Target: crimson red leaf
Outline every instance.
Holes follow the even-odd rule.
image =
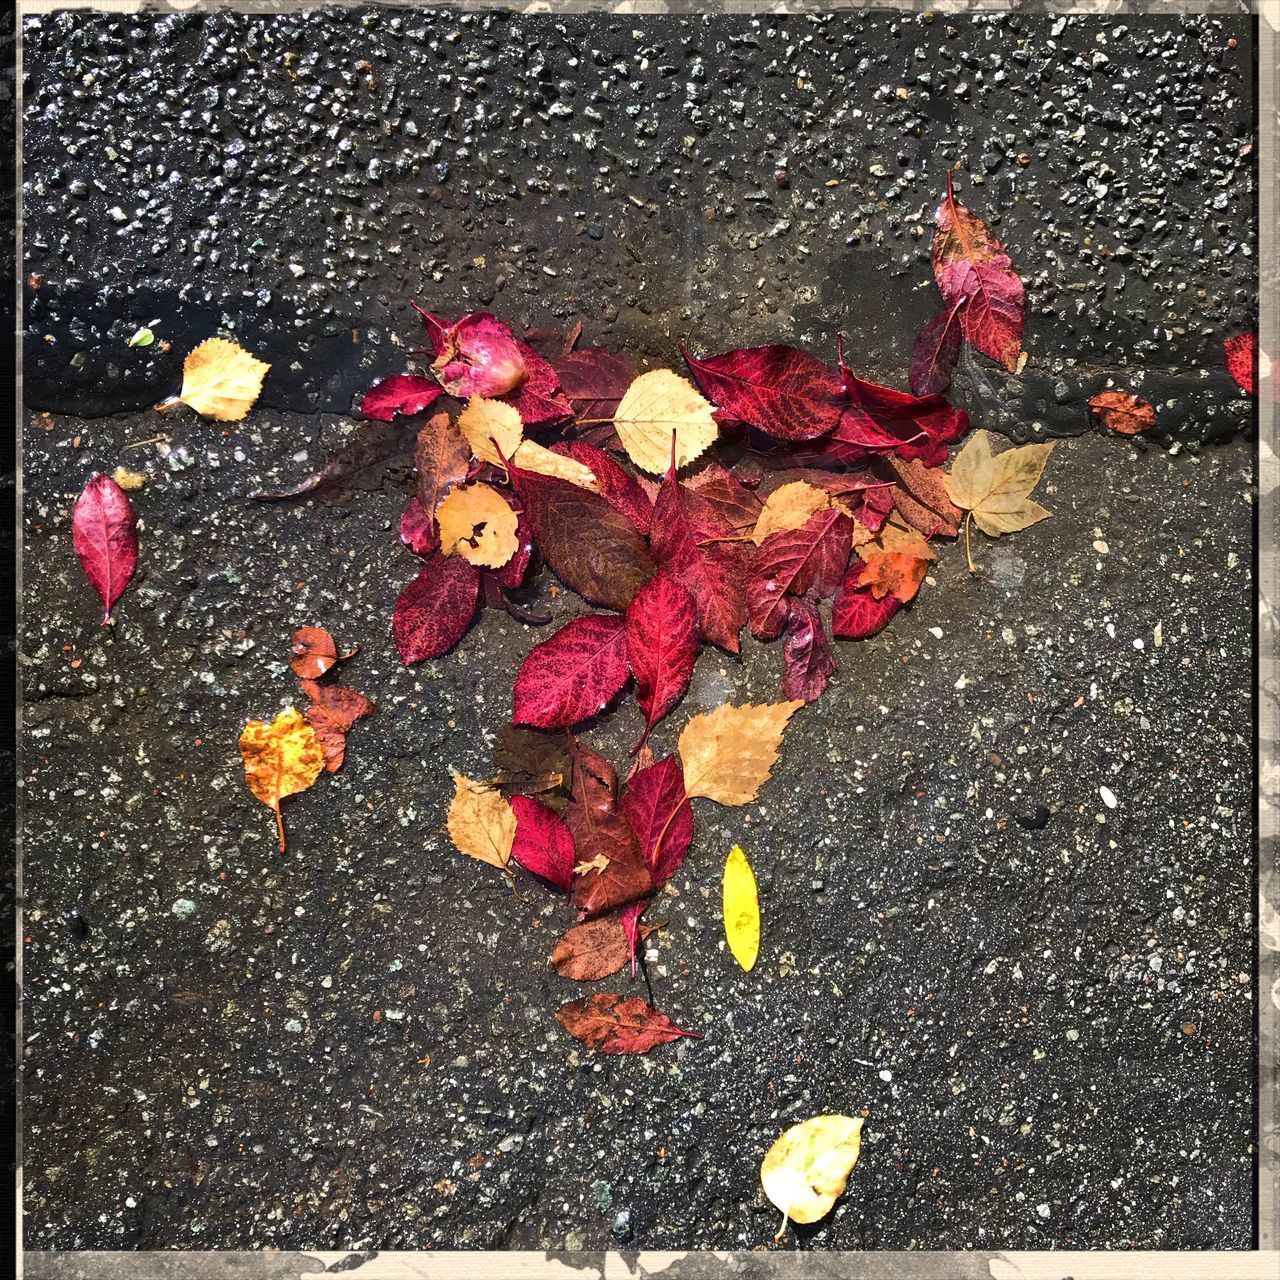
[[[637,700],[646,718],[646,727],[641,746],[655,724],[673,708],[687,689],[699,651],[697,619],[690,594],[664,572],[660,572],[638,592],[625,613],[627,662],[636,679]]]
[[[623,358],[603,348],[583,348],[551,361],[560,383],[561,394],[570,403],[577,417],[587,419],[611,418],[631,382],[636,375]]]
[[[841,415],[843,395],[838,373],[807,352],[783,344],[743,348],[704,358],[694,357],[681,343],[680,350],[696,383],[710,400],[722,410],[750,426],[778,438],[795,441],[813,439],[832,431]]]
[[[533,553],[533,535],[531,523],[526,512],[520,510],[518,514],[516,531],[517,549],[506,563],[497,570],[486,570],[485,574],[507,590],[515,590],[523,584]],[[506,492],[499,491],[511,507],[516,510],[516,504]]]
[[[847,566],[852,545],[853,521],[833,507],[817,511],[800,529],[785,529],[769,535],[752,555],[747,583],[747,605],[752,632],[760,639],[772,639],[780,633],[787,617],[787,596],[811,595],[821,599],[835,591]]]
[[[557,1019],[568,1033],[588,1046],[606,1054],[643,1053],[656,1046],[682,1037],[702,1038],[701,1034],[680,1029],[666,1016],[636,997],[625,997],[615,993],[601,993],[565,1004],[557,1013]]]
[[[782,686],[784,697],[789,700],[815,701],[825,689],[830,676],[836,673],[836,664],[820,613],[813,601],[802,598],[790,600],[783,647],[784,671]]]
[[[625,515],[640,533],[648,535],[651,527],[652,502],[636,478],[601,448],[581,440],[560,441],[550,447],[552,452],[571,458],[590,469],[598,482],[601,494],[609,504]]]
[[[932,248],[933,271],[947,309],[963,300],[965,304],[959,311],[959,324],[964,338],[979,351],[1000,363],[1011,372],[1016,372],[1020,360],[1024,315],[1025,290],[1002,243],[992,234],[986,223],[954,199],[951,176],[948,172],[947,193],[936,213],[936,231]]]
[[[636,975],[636,950],[641,931],[640,918],[648,906],[648,901],[640,901],[631,904],[624,908],[620,916],[621,925],[627,942],[630,964],[630,975],[633,979]]]
[[[510,798],[517,824],[511,855],[521,866],[566,891],[572,890],[575,855],[573,838],[568,826],[554,811],[536,800],[520,794]]]
[[[403,374],[387,378],[377,383],[362,398],[359,413],[367,419],[389,422],[398,414],[415,414],[423,412],[443,393],[441,386],[432,380],[419,375]]]
[[[401,540],[414,554],[425,557],[438,547],[438,538],[436,533],[434,517],[424,509],[418,498],[414,497],[410,501],[402,515],[399,530]]]
[[[1257,366],[1257,334],[1252,332],[1246,332],[1225,340],[1224,347],[1227,368],[1230,375],[1245,392],[1251,395],[1256,395],[1257,389],[1256,370]]]
[[[876,634],[884,628],[903,603],[890,593],[878,600],[874,598],[870,587],[859,586],[859,580],[864,568],[864,562],[855,556],[833,601],[832,616],[832,629],[836,636],[852,639],[867,638]]]
[[[622,617],[591,615],[570,621],[549,639],[535,646],[525,659],[515,680],[513,723],[547,729],[568,727],[600,712],[618,693],[628,680],[626,626]]]
[[[837,338],[837,362],[844,391],[853,404],[880,418],[897,419],[912,419],[941,407],[946,402],[942,396],[935,394],[921,396],[904,393],[858,377],[844,362],[842,337]]]
[[[660,888],[681,866],[690,848],[693,834],[693,817],[691,805],[686,796],[683,771],[678,757],[672,755],[638,771],[630,779],[619,803],[639,843],[646,865],[652,870],[653,888]]]
[[[870,488],[863,491],[861,503],[856,513],[858,519],[871,532],[879,532],[894,506],[893,486]]]
[[[507,326],[488,312],[467,314],[443,332],[438,341],[435,332],[428,326],[438,356],[432,367],[443,388],[452,395],[462,400],[476,394],[489,398],[496,398],[518,390],[526,381],[528,372],[522,346]]]
[[[917,438],[904,443],[893,450],[894,455],[905,460],[919,459],[928,467],[941,466],[947,459],[949,445],[964,437],[969,432],[970,420],[967,411],[948,405],[916,418],[910,424],[918,429]]]
[[[942,309],[922,326],[916,337],[909,372],[909,384],[913,393],[922,396],[946,391],[951,384],[954,367],[958,359],[962,334],[957,315],[967,300],[962,295],[950,307]]]
[[[111,623],[111,610],[123,593],[136,570],[138,559],[138,543],[136,531],[136,515],[127,494],[110,476],[94,472],[75,503],[72,514],[72,533],[74,549],[85,576],[100,598],[104,607],[102,626]]]
[[[450,323],[442,318],[424,309],[414,301],[410,300],[410,305],[418,314],[426,330],[434,352],[438,356],[443,350],[448,332],[451,327]]]
[[[396,646],[404,662],[409,664],[441,656],[452,648],[468,630],[475,615],[479,589],[479,570],[460,556],[444,557],[437,554],[427,560],[418,574],[401,593],[395,605],[392,628]]]
[[[526,426],[536,426],[564,420],[573,415],[572,406],[560,396],[558,377],[552,364],[524,343],[518,343],[526,370],[525,382],[513,392],[500,398],[516,408]]]

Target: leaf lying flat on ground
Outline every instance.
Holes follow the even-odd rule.
[[[563,734],[542,732],[505,724],[498,732],[493,746],[493,763],[502,784],[510,789],[532,793],[543,793],[562,788],[567,791],[572,765],[572,760]]]
[[[286,846],[281,807],[282,799],[306,790],[316,781],[324,767],[324,757],[314,729],[295,708],[290,707],[270,722],[250,721],[241,733],[238,744],[243,759],[247,784],[257,798],[273,810],[276,818],[281,853]]]
[[[651,527],[652,501],[633,475],[602,449],[583,440],[559,441],[552,446],[550,452],[570,458],[588,468],[596,479],[595,488],[611,506],[626,516],[639,533],[648,535]]]
[[[508,867],[516,834],[516,816],[511,804],[498,792],[484,783],[454,774],[455,793],[447,814],[447,829],[451,840],[461,853],[509,872]]]
[[[818,511],[840,505],[830,492],[804,480],[799,480],[783,484],[769,493],[751,534],[751,540],[759,547],[770,534],[785,530],[800,529]]]
[[[626,625],[623,618],[610,615],[591,615],[570,621],[547,640],[535,646],[527,656],[515,679],[513,723],[545,729],[567,728],[602,711],[628,681]]]
[[[902,601],[891,593],[878,598],[874,596],[870,587],[860,585],[865,566],[859,558],[855,557],[835,597],[832,607],[832,627],[834,635],[849,639],[860,639],[872,637],[883,629],[902,605]]]
[[[575,849],[572,835],[566,823],[552,810],[538,801],[526,796],[512,796],[510,803],[516,819],[516,831],[511,855],[521,866],[566,891],[572,890],[575,861]]]
[[[751,971],[757,961],[760,940],[761,922],[757,887],[754,873],[742,848],[735,845],[726,859],[722,879],[722,905],[725,934],[730,951],[744,971]]]
[[[452,648],[468,630],[474,618],[479,594],[479,570],[461,557],[446,558],[437,554],[430,557],[423,565],[417,576],[405,587],[396,601],[392,625],[394,639],[402,660],[408,664],[442,656]]]
[[[1028,498],[1042,475],[1055,443],[1014,447],[993,456],[989,432],[980,429],[974,433],[953,462],[947,478],[947,490],[952,501],[968,512],[981,529],[993,537],[1023,529],[1049,516],[1050,512]]]
[[[124,592],[136,570],[138,559],[138,546],[135,512],[127,495],[111,477],[94,472],[76,501],[72,514],[72,535],[74,550],[86,578],[99,596],[104,608],[102,626],[111,623],[111,610]]]
[[[270,365],[256,358],[232,341],[214,337],[203,342],[189,353],[184,362],[182,388],[178,395],[157,406],[161,410],[183,402],[203,416],[220,421],[238,421],[243,419],[260,395],[262,384]]]
[[[947,492],[945,475],[940,468],[928,467],[918,461],[906,461],[892,456],[887,462],[899,481],[892,491],[894,504],[905,521],[925,537],[936,536],[954,537],[958,534],[963,513],[951,500]]]
[[[402,374],[383,379],[371,387],[362,398],[359,411],[363,418],[391,422],[398,414],[409,415],[422,413],[444,393],[436,382],[420,375]]]
[[[552,966],[560,976],[575,981],[597,981],[622,969],[632,957],[632,949],[626,926],[618,916],[609,916],[575,925],[557,942],[551,957]],[[643,938],[655,931],[654,927],[637,925],[639,936]]]
[[[680,1029],[666,1016],[636,997],[625,997],[616,993],[603,993],[566,1003],[557,1013],[557,1019],[569,1034],[590,1047],[607,1054],[643,1053],[658,1045],[683,1037],[702,1039],[701,1034]]]
[[[815,1223],[829,1213],[846,1187],[848,1177],[859,1157],[863,1118],[830,1114],[817,1116],[790,1127],[775,1141],[761,1164],[761,1181],[767,1197],[783,1213],[783,1222],[774,1240],[781,1239],[789,1220],[802,1224]]]
[[[318,627],[302,627],[294,632],[291,641],[290,667],[300,678],[314,680],[322,676],[340,661],[352,657],[356,651],[355,647],[346,655],[339,655],[333,637],[326,629]]]
[[[487,484],[476,482],[452,489],[435,511],[442,556],[457,555],[474,565],[496,569],[506,564],[519,549],[519,540],[517,536],[518,517],[501,493]]]
[[[631,383],[614,415],[614,427],[627,454],[638,467],[654,475],[663,475],[670,463],[674,439],[676,467],[683,467],[703,453],[717,439],[719,432],[710,404],[687,380],[668,370],[661,369],[642,374]]]
[[[436,509],[447,494],[467,479],[470,463],[470,446],[447,414],[436,414],[417,433],[414,455],[416,470],[416,498],[425,516],[429,535],[422,540],[427,550],[418,554],[424,554],[438,544],[435,532],[434,517]]]
[[[688,688],[700,647],[695,610],[689,593],[664,572],[660,572],[637,593],[626,612],[626,660],[636,679],[637,700],[646,718],[645,732],[641,739],[642,745],[657,722],[673,708]]]
[[[1257,376],[1258,350],[1256,333],[1246,332],[1225,340],[1224,348],[1227,370],[1242,390],[1251,395],[1257,395]]]
[[[611,418],[635,375],[633,369],[620,355],[602,348],[582,348],[550,361],[560,383],[562,397],[570,402],[577,416],[586,419]]]
[[[808,703],[816,700],[826,689],[829,679],[837,670],[836,662],[821,614],[815,602],[808,598],[789,598],[783,645],[784,671],[782,685],[783,697]]]
[[[945,392],[951,384],[953,373],[959,354],[962,335],[959,320],[959,312],[968,299],[962,294],[949,306],[945,307],[922,326],[916,337],[909,372],[909,384],[914,395],[926,395]]]
[[[389,470],[399,464],[409,465],[413,459],[413,433],[406,424],[396,421],[385,423],[373,421],[360,426],[335,452],[320,470],[312,473],[292,488],[275,491],[259,491],[251,494],[252,500],[267,502],[285,501],[314,496],[334,504],[343,502],[353,489],[372,490],[379,488]]]
[[[470,446],[472,452],[477,459],[504,467],[503,459],[512,457],[523,440],[524,427],[518,411],[508,404],[479,395],[472,395],[458,417],[456,426]]]
[[[855,522],[839,508],[819,509],[803,526],[771,533],[751,555],[746,586],[748,616],[752,632],[758,639],[772,639],[781,633],[786,621],[789,597],[804,595],[819,599],[832,595],[838,586],[850,554]]]
[[[1117,391],[1107,391],[1096,394],[1088,400],[1088,407],[1108,429],[1124,435],[1137,435],[1154,427],[1156,423],[1155,411],[1150,403],[1133,394]]]
[[[635,835],[651,873],[654,890],[664,885],[683,863],[691,845],[693,833],[692,807],[686,796],[683,772],[678,757],[668,756],[635,772],[628,781],[619,801],[619,806]]]
[[[512,461],[524,470],[558,478],[593,492],[600,492],[601,487],[591,467],[562,452],[551,450],[533,440],[523,440],[512,455]]]
[[[305,716],[314,731],[323,753],[325,770],[331,773],[339,770],[345,758],[346,736],[357,720],[376,713],[376,704],[358,691],[334,684],[321,685],[310,679],[303,679],[301,689],[312,703]]]
[[[776,762],[786,724],[796,710],[804,704],[796,700],[770,705],[722,705],[711,712],[694,716],[681,733],[678,748],[683,767],[686,792],[689,797],[704,797],[724,805],[740,805],[754,801]]]

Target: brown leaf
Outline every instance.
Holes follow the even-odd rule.
[[[572,927],[556,945],[551,956],[552,965],[560,976],[577,981],[594,981],[615,973],[628,963],[631,953],[626,933],[620,920],[615,916],[592,920]],[[656,928],[641,924],[640,938],[647,938]]]
[[[293,633],[291,649],[292,656],[290,665],[295,674],[304,679],[314,680],[322,676],[339,661],[349,659],[357,650],[356,646],[347,654],[339,655],[333,638],[323,627],[302,627]]]
[[[682,1030],[661,1013],[636,997],[624,997],[615,993],[602,993],[567,1003],[557,1013],[557,1019],[570,1034],[590,1047],[607,1054],[639,1053],[681,1037],[702,1038],[701,1034]]]
[[[899,480],[892,490],[895,505],[905,521],[922,534],[955,537],[958,533],[964,513],[951,500],[947,492],[945,472],[939,467],[927,467],[917,460],[903,460],[891,455],[887,460]]]
[[[418,432],[415,453],[417,498],[424,512],[432,519],[439,504],[450,491],[465,480],[470,464],[470,446],[447,414],[441,413],[432,417]]]
[[[448,833],[456,848],[464,854],[507,871],[516,832],[516,817],[509,802],[500,793],[482,783],[454,774],[455,793],[447,815]]]
[[[332,684],[321,685],[310,679],[302,681],[302,690],[312,703],[307,712],[307,719],[314,730],[324,755],[326,771],[332,773],[340,768],[345,757],[346,735],[358,719],[375,714],[377,709],[373,701],[355,690]]]

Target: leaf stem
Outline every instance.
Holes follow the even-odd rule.
[[[280,852],[285,852],[286,846],[285,832],[283,824],[281,805],[279,797],[277,797],[274,804],[274,809],[280,841],[279,848]]]
[[[673,807],[660,831],[658,838],[654,843],[653,856],[656,865],[665,837],[674,818],[679,811],[690,800],[688,790],[684,788],[680,801]]]
[[[978,573],[978,569],[972,557],[970,528],[972,519],[972,511],[966,513],[964,529],[965,533],[965,542],[966,556],[970,573],[975,575]]]

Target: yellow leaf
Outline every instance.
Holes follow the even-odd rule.
[[[240,735],[239,742],[248,786],[259,800],[273,809],[276,817],[281,851],[285,851],[285,835],[281,811],[281,799],[305,791],[317,780],[324,766],[324,755],[313,728],[297,709],[290,707],[269,723],[255,720],[249,722]]]
[[[751,535],[756,546],[761,545],[770,534],[782,531],[802,528],[815,513],[833,506],[848,513],[848,509],[824,490],[805,481],[793,481],[780,486],[768,495]]]
[[[517,466],[525,470],[559,478],[593,492],[600,492],[598,480],[590,468],[572,458],[558,454],[536,442],[525,440],[519,444],[514,454],[508,456]]]
[[[474,394],[457,418],[457,425],[469,444],[476,459],[502,466],[496,443],[507,459],[512,459],[523,438],[523,424],[519,413],[515,408],[500,401],[490,400]]]
[[[517,535],[518,517],[500,493],[488,485],[478,482],[451,490],[436,510],[442,555],[457,554],[479,567],[498,568],[507,563],[520,545]]]
[[[754,800],[776,761],[784,730],[790,717],[804,702],[791,701],[777,704],[733,706],[726,704],[709,713],[694,716],[683,729],[678,744],[688,797],[704,797],[724,805],[741,805]]]
[[[184,360],[182,389],[178,395],[157,406],[163,410],[181,401],[203,416],[220,421],[238,421],[244,418],[259,396],[269,364],[259,360],[232,341],[215,337],[207,340],[191,351]]]
[[[815,1116],[789,1128],[774,1142],[761,1165],[761,1181],[767,1197],[783,1214],[783,1222],[774,1240],[782,1239],[788,1219],[799,1224],[812,1224],[828,1214],[845,1189],[848,1177],[859,1157],[862,1118],[833,1114]]]
[[[956,457],[946,480],[948,494],[956,505],[966,510],[982,530],[993,537],[1022,529],[1052,514],[1029,498],[1040,479],[1055,443],[1014,447],[993,456],[989,433],[977,430]]]
[[[726,937],[730,950],[743,970],[748,972],[754,967],[758,955],[761,925],[757,886],[753,871],[741,846],[734,846],[727,857],[723,873],[722,890],[723,913]]]
[[[461,853],[507,871],[516,832],[516,818],[512,806],[501,794],[484,783],[471,780],[460,774],[454,774],[455,794],[447,814],[447,827],[450,838]]]
[[[147,478],[145,474],[133,471],[123,466],[118,466],[113,473],[112,479],[123,489],[131,491],[140,489],[146,484]]]
[[[718,428],[711,405],[687,380],[668,370],[654,370],[641,375],[630,384],[614,415],[614,427],[629,457],[641,469],[656,475],[666,473],[671,459],[673,433],[675,437],[677,466],[683,466],[699,456],[718,438]]]

